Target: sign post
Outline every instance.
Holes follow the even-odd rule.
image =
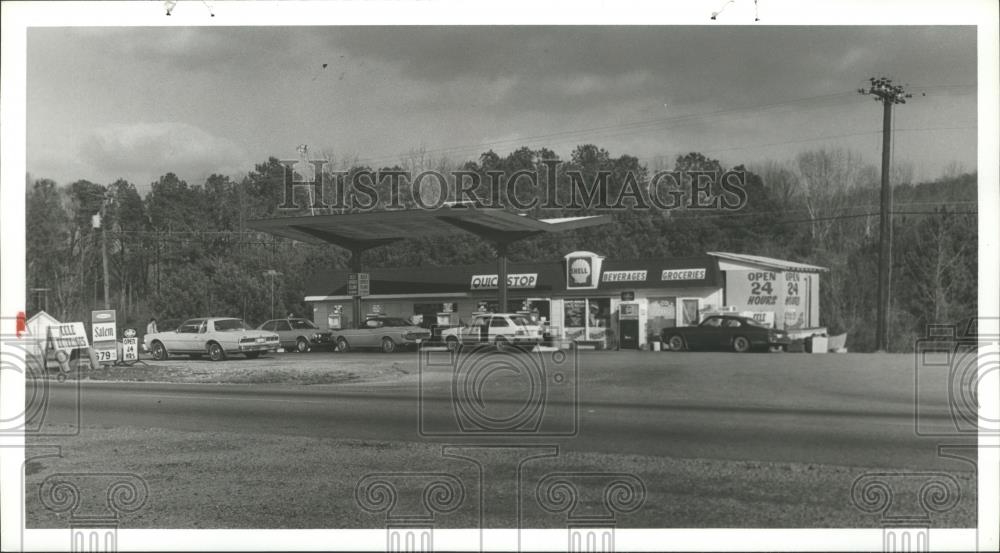
[[[100,363],[114,363],[117,359],[117,347],[116,314],[115,310],[97,310],[92,312],[92,348],[97,361]]]

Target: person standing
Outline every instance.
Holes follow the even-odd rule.
[[[151,317],[147,325],[146,330],[146,334],[152,334],[158,332],[156,320],[154,317]]]

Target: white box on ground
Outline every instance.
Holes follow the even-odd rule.
[[[815,354],[822,353],[827,353],[828,349],[828,338],[824,336],[814,336],[810,338],[811,352]]]

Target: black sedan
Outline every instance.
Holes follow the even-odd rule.
[[[693,350],[730,350],[741,353],[757,348],[766,348],[772,351],[779,351],[786,348],[790,341],[787,333],[770,327],[752,318],[732,315],[709,316],[700,325],[693,327],[680,327],[663,329],[662,336],[664,342],[672,351]]]

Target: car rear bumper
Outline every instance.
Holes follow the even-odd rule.
[[[255,352],[277,351],[279,345],[275,344],[268,344],[240,344],[237,349],[231,351],[238,353]]]

